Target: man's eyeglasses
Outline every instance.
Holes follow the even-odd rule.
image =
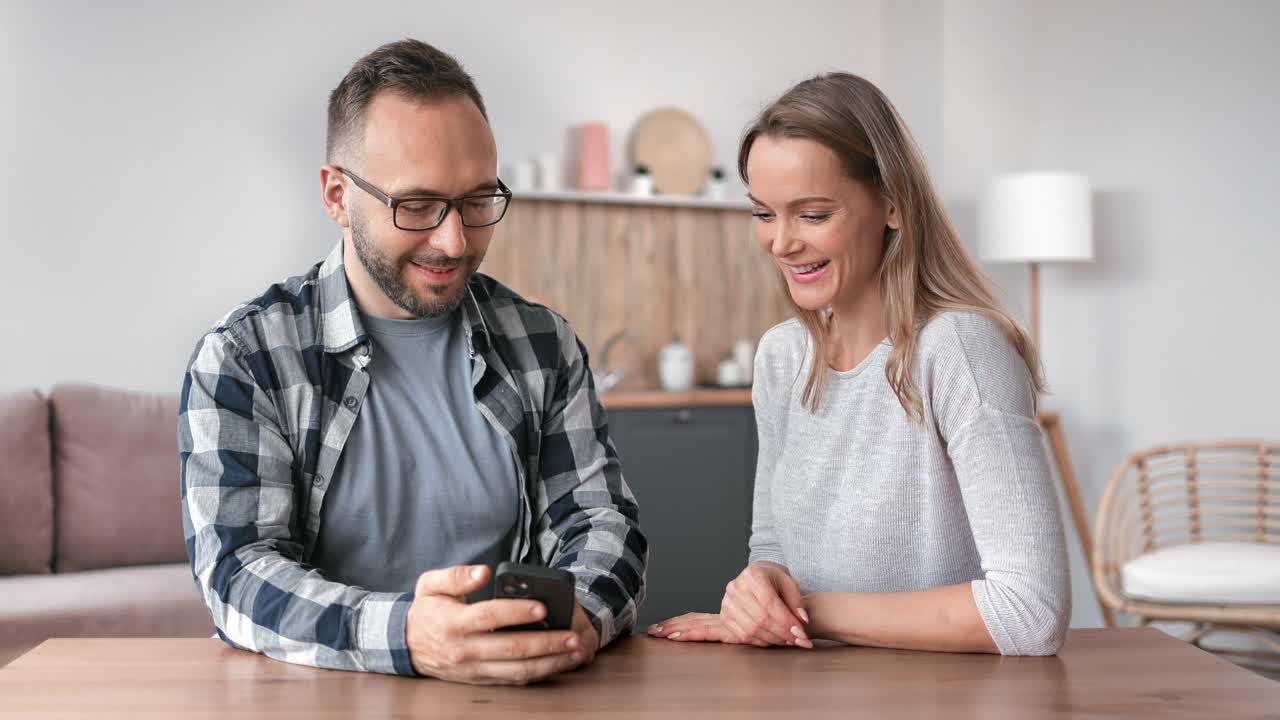
[[[442,223],[450,208],[457,208],[464,227],[477,228],[497,224],[504,216],[512,196],[511,192],[500,178],[496,180],[498,188],[497,192],[477,194],[456,198],[426,196],[394,198],[346,169],[338,167],[339,171],[351,179],[353,183],[393,210],[393,223],[397,228],[408,231],[422,231],[434,229]]]

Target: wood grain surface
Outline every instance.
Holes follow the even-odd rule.
[[[717,366],[738,338],[756,343],[765,330],[792,315],[775,270],[755,241],[748,211],[516,199],[498,229],[481,269],[526,297],[554,308],[569,320],[592,354],[592,366],[599,370],[603,343],[616,332],[627,331],[629,339],[616,344],[608,359],[609,369],[621,367],[625,373],[622,389],[650,389],[658,387],[656,352],[677,334],[694,350],[696,383],[713,383]]]
[[[624,639],[601,653],[590,667],[542,684],[521,688],[474,687],[429,680],[323,670],[291,665],[233,649],[214,639],[64,639],[48,641],[0,670],[0,718],[240,718],[269,720],[374,717],[547,718],[855,718],[1280,718],[1280,686],[1154,629],[1073,630],[1060,657],[1014,658],[831,646],[812,650],[679,643],[642,637]]]

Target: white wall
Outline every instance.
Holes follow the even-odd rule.
[[[659,1],[655,2],[305,3],[28,2],[0,3],[0,212],[6,221],[0,277],[1,390],[85,380],[141,390],[175,391],[196,338],[228,308],[321,258],[338,236],[321,210],[317,191],[328,93],[357,57],[384,42],[413,35],[455,54],[475,76],[489,107],[503,162],[549,151],[562,154],[569,126],[599,119],[610,126],[615,164],[621,168],[627,132],[644,111],[672,103],[700,116],[712,136],[716,162],[732,169],[739,134],[754,112],[792,83],[818,70],[842,68],[879,78],[879,1],[790,3],[794,21],[779,24],[768,3]]]
[[[1280,282],[1280,240],[1273,213],[1280,187],[1280,42],[1280,2],[1023,2],[1019,0],[948,0],[943,3],[943,190],[964,233],[972,234],[972,204],[981,181],[994,173],[1034,169],[1085,171],[1095,184],[1096,262],[1045,266],[1042,272],[1042,346],[1052,394],[1048,404],[1061,412],[1087,507],[1095,509],[1110,469],[1132,450],[1166,442],[1202,438],[1280,436]],[[1074,555],[1075,625],[1100,623],[1083,559]],[[1025,266],[991,268],[1017,307],[1026,308]],[[894,59],[886,56],[884,73],[891,76]]]
[[[943,72],[942,0],[893,0],[885,3],[882,9],[881,70],[880,88],[890,99],[908,126],[927,163],[930,174],[936,183],[942,180],[944,159]]]

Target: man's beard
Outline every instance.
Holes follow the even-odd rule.
[[[383,292],[394,304],[417,318],[435,318],[450,314],[460,306],[466,289],[466,284],[475,270],[475,256],[469,254],[459,258],[453,258],[440,254],[426,255],[416,258],[420,264],[438,268],[462,266],[462,280],[452,297],[422,299],[410,289],[403,279],[404,266],[411,261],[408,257],[393,259],[368,238],[365,225],[353,212],[350,221],[351,234],[356,254],[368,274],[372,277]],[[433,285],[429,288],[436,293],[446,292],[448,285]]]

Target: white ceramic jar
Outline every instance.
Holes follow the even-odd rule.
[[[680,392],[689,390],[692,384],[693,372],[693,355],[688,346],[675,337],[672,342],[661,348],[658,354],[658,368],[660,384],[664,390],[671,392]]]

